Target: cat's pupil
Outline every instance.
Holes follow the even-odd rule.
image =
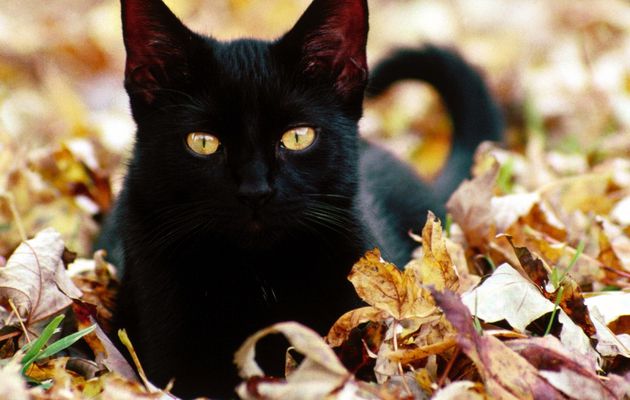
[[[207,156],[215,153],[219,149],[220,143],[217,137],[207,133],[197,132],[193,132],[188,135],[186,139],[187,146],[195,153],[200,155]]]
[[[297,127],[285,132],[280,141],[283,147],[289,150],[295,150],[293,151],[303,150],[309,147],[314,142],[316,134],[314,128],[310,127]]]

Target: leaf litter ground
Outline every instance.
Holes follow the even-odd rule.
[[[373,2],[371,54],[379,59],[393,43],[426,41],[453,43],[484,71],[507,116],[507,147],[486,143],[477,150],[472,180],[463,183],[448,203],[449,221],[437,221],[430,213],[417,230],[418,252],[403,270],[382,259],[376,248],[358,261],[348,276],[366,306],[342,315],[324,339],[297,323],[280,323],[246,338],[235,359],[243,379],[238,395],[247,399],[482,399],[527,399],[531,398],[630,399],[630,86],[629,42],[630,8],[625,2],[608,0],[587,4],[563,0],[551,4],[513,0],[472,6],[472,2],[386,2]],[[0,257],[0,399],[112,398],[170,398],[167,388],[155,388],[134,369],[108,338],[118,278],[101,251],[91,255],[91,243],[120,183],[121,167],[133,131],[120,81],[123,67],[117,2],[64,0],[42,7],[28,0],[18,8],[0,4],[0,15],[14,27],[0,32]],[[361,130],[413,164],[429,180],[438,170],[448,147],[450,123],[435,93],[425,86],[401,85],[367,106]],[[257,32],[273,37],[307,2],[284,0],[264,2],[237,0],[214,2],[196,0],[174,4],[177,13],[201,27],[214,26],[218,36]],[[285,377],[266,377],[252,357],[256,341],[269,334],[282,333],[302,356],[300,363],[289,352]],[[408,21],[410,14],[416,17],[405,35],[390,20]]]

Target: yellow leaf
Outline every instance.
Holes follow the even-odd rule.
[[[447,249],[440,222],[433,213],[429,211],[426,224],[422,232],[422,247],[423,251],[421,260],[415,260],[406,267],[406,270],[413,270],[417,271],[419,280],[418,284],[429,285],[433,285],[437,290],[442,291],[446,289],[456,292],[459,286],[457,272],[454,266]]]
[[[380,321],[385,319],[390,316],[384,311],[377,308],[368,306],[352,310],[344,314],[338,319],[330,330],[326,338],[327,343],[332,347],[340,346],[349,337],[351,330],[363,323],[370,321]]]
[[[412,271],[407,269],[404,274],[394,265],[383,260],[378,249],[369,252],[358,262],[354,266],[348,278],[353,284],[360,297],[366,302],[376,308],[385,311],[398,320],[413,317],[425,317],[435,312],[435,307],[422,287],[418,285]]]

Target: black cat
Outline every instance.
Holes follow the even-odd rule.
[[[137,128],[137,137],[124,186],[101,241],[124,272],[116,317],[118,326],[127,328],[150,379],[160,386],[175,378],[174,392],[182,396],[230,396],[237,381],[232,354],[248,335],[279,320],[297,320],[324,334],[337,317],[359,303],[346,277],[351,267],[368,249],[379,246],[385,258],[403,266],[415,245],[407,236],[408,229],[419,229],[429,208],[441,215],[446,197],[467,174],[474,149],[481,140],[499,140],[502,120],[480,77],[455,54],[436,48],[400,51],[375,69],[368,93],[377,94],[399,79],[423,79],[438,87],[453,117],[456,137],[448,166],[435,186],[424,185],[409,168],[384,151],[360,139],[357,130],[368,76],[365,49],[368,27],[367,0],[314,0],[293,28],[277,41],[241,40],[222,42],[189,31],[160,0],[122,0],[123,33],[127,56],[125,82]]]

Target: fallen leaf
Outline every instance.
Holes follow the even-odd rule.
[[[463,230],[469,244],[473,247],[483,247],[488,237],[492,235],[491,221],[493,220],[492,215],[492,210],[490,205],[500,168],[499,164],[495,162],[490,169],[482,175],[477,177],[472,180],[468,180],[461,184],[448,201],[446,205],[448,212],[452,215],[453,219]]]
[[[416,285],[431,285],[441,291],[447,289],[453,291],[457,291],[459,287],[459,281],[456,269],[447,250],[446,242],[444,238],[440,222],[430,210],[427,217],[427,221],[422,231],[422,255],[420,259],[412,260],[405,268],[405,274],[409,272],[416,274]]]
[[[457,341],[464,353],[473,361],[481,376],[487,393],[490,398],[503,399],[564,399],[564,396],[539,375],[536,369],[524,359],[496,338],[491,336],[481,336],[474,330],[471,314],[455,293],[431,291],[439,307],[440,307],[457,332]]]
[[[599,243],[601,249],[598,258],[606,265],[623,271],[630,272],[630,238],[623,233],[622,229],[603,218],[599,218],[597,222],[601,230]]]
[[[518,353],[530,362],[549,383],[571,398],[578,399],[616,399],[615,395],[605,386],[596,372],[597,368],[589,358],[569,350],[555,337],[548,335],[544,337],[521,339],[506,342],[507,346]]]
[[[452,338],[448,338],[443,341],[437,343],[415,348],[395,351],[387,356],[394,362],[400,363],[403,365],[408,365],[428,357],[432,355],[441,354],[457,344],[453,336]]]
[[[431,399],[434,400],[484,400],[489,399],[485,393],[483,386],[477,383],[469,381],[458,381],[452,383],[437,391]]]
[[[604,357],[613,357],[620,356],[630,358],[630,334],[616,334],[608,327],[604,321],[604,317],[600,313],[598,308],[589,306],[589,311],[596,329],[596,333],[595,337],[597,340],[596,351]]]
[[[103,365],[109,370],[130,381],[138,382],[138,377],[129,363],[99,325],[92,315],[95,313],[88,304],[80,301],[73,302],[73,310],[77,320],[78,329],[83,329],[92,325],[96,325],[94,332],[83,337],[94,354],[95,360],[99,365]]]
[[[516,330],[523,332],[530,323],[542,316],[553,311],[554,305],[540,293],[538,288],[508,264],[502,264],[478,287],[462,296],[462,301],[474,315],[487,322],[494,322],[505,320]]]
[[[630,317],[630,292],[604,292],[602,293],[592,293],[585,299],[585,303],[589,309],[593,308],[597,308],[603,317],[603,322],[608,325],[615,321],[621,317]]]
[[[450,238],[445,238],[446,246],[449,256],[453,263],[457,272],[459,288],[458,293],[462,293],[477,285],[480,281],[481,277],[471,272],[466,256],[466,252],[461,244]]]
[[[596,328],[597,350],[604,356],[613,357],[619,355],[630,359],[630,315],[630,293],[624,292],[603,292],[605,293],[593,294],[584,300],[588,308]]]
[[[558,322],[563,326],[559,334],[559,338],[563,345],[569,350],[583,356],[589,360],[593,369],[601,367],[601,357],[592,346],[591,343],[590,336],[595,336],[595,329],[593,325],[593,334],[589,336],[585,333],[581,326],[576,323],[572,318],[567,315],[563,309],[559,309],[557,313],[558,317]]]
[[[387,319],[390,315],[386,312],[374,307],[362,307],[348,312],[341,316],[334,324],[329,331],[325,341],[332,347],[337,347],[347,340],[352,330],[361,324],[370,321],[379,321]]]
[[[83,302],[91,304],[96,307],[96,318],[100,326],[108,333],[112,333],[112,320],[115,307],[115,300],[118,290],[119,282],[115,274],[115,268],[105,260],[106,253],[103,249],[95,252],[92,260],[82,259],[78,259],[68,266],[68,272],[76,286],[84,293],[82,298]]]
[[[435,306],[430,302],[430,297],[425,295],[423,288],[416,284],[415,278],[409,269],[402,272],[394,265],[383,260],[378,249],[367,253],[353,267],[348,277],[353,284],[358,294],[365,302],[378,309],[385,311],[398,320],[414,317],[420,318],[430,316],[435,310]]]
[[[539,194],[535,192],[531,193],[522,193],[493,197],[491,200],[491,210],[494,223],[499,233],[503,233],[505,232],[522,217],[530,213],[535,204],[541,200]]]
[[[0,304],[9,310],[8,303],[9,298],[13,301],[21,318],[25,320],[30,324],[40,321],[60,312],[72,304],[72,300],[81,297],[82,293],[72,282],[67,275],[62,258],[64,251],[64,244],[59,233],[52,229],[46,229],[37,234],[34,238],[21,244],[9,259],[4,267],[0,269]]]
[[[588,336],[595,335],[595,329],[589,315],[580,287],[570,276],[570,271],[563,271],[563,276],[554,292],[548,291],[548,284],[550,280],[548,275],[551,271],[540,258],[535,257],[526,247],[518,247],[513,244],[512,240],[507,237],[528,277],[537,285],[540,290],[541,294],[551,301],[558,304],[561,309],[577,324],[581,327]],[[559,303],[556,298],[560,293],[560,288],[562,296]]]
[[[0,399],[13,400],[30,400],[31,398],[27,391],[26,383],[22,377],[21,372],[22,366],[19,361],[20,357],[18,356],[9,361],[6,365],[0,367]]]
[[[245,379],[264,376],[263,372],[254,359],[256,343],[262,338],[270,334],[277,333],[283,334],[297,351],[304,355],[305,359],[295,371],[283,381],[260,381],[255,386],[255,394],[247,382],[242,383],[237,390],[242,399],[254,399],[258,398],[288,400],[294,399],[298,400],[321,399],[330,394],[334,390],[341,387],[347,381],[351,379],[351,375],[340,362],[332,350],[317,333],[295,322],[283,322],[262,330],[249,337],[237,351],[234,359],[239,371],[239,375]]]

